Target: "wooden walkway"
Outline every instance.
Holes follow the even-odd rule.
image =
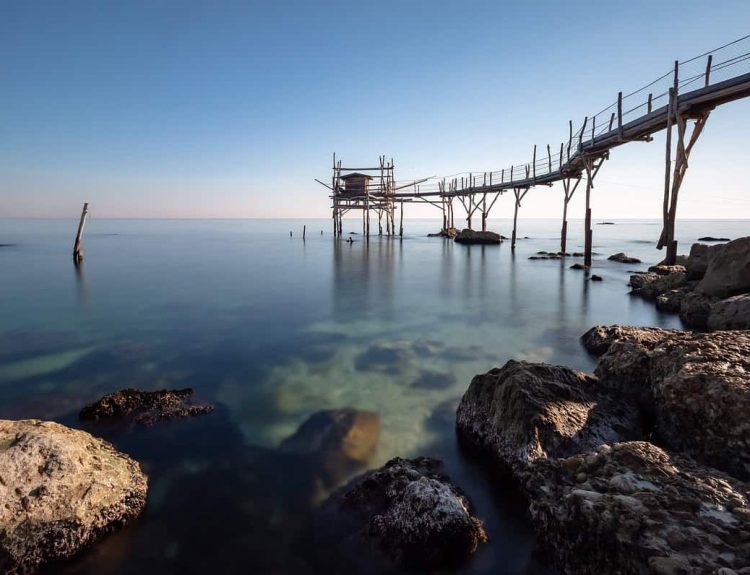
[[[561,233],[561,252],[566,253],[567,206],[581,181],[585,181],[586,196],[585,231],[585,265],[591,265],[591,220],[590,197],[594,179],[612,149],[632,141],[651,141],[655,133],[667,130],[667,142],[664,186],[663,229],[657,248],[667,247],[666,263],[674,263],[677,247],[674,237],[677,199],[690,154],[712,110],[724,104],[750,96],[750,34],[716,49],[682,62],[675,61],[673,69],[642,88],[626,95],[620,92],[616,102],[595,115],[585,118],[577,131],[573,133],[573,121],[569,122],[568,138],[555,151],[548,145],[541,151],[534,145],[531,162],[492,172],[471,172],[444,178],[426,178],[414,182],[398,183],[393,178],[393,161],[380,160],[380,168],[364,168],[375,173],[370,186],[366,186],[360,194],[347,194],[341,180],[344,169],[334,158],[334,174],[331,185],[323,184],[333,192],[334,230],[340,233],[342,215],[352,209],[361,209],[363,213],[363,232],[369,236],[369,211],[377,211],[380,220],[386,214],[389,234],[396,235],[394,214],[396,205],[400,206],[402,219],[404,202],[425,202],[442,209],[444,230],[454,227],[453,200],[458,200],[466,213],[466,227],[472,228],[472,216],[477,212],[481,217],[483,231],[490,211],[501,194],[512,189],[515,199],[512,248],[515,244],[518,211],[527,192],[535,186],[549,186],[558,181],[563,183],[563,219]],[[694,122],[691,132],[688,137],[688,122]],[[676,127],[676,143],[672,138]]]

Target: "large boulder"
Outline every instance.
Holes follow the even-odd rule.
[[[679,315],[683,324],[687,327],[698,329],[706,329],[708,320],[713,306],[718,299],[698,291],[692,291],[687,293],[681,298],[680,303]]]
[[[368,462],[372,457],[378,444],[380,429],[380,419],[378,413],[350,408],[342,408],[333,410],[324,410],[313,414],[302,424],[294,434],[283,441],[279,447],[281,451],[298,454],[309,458],[318,468],[325,486],[334,486]]]
[[[689,278],[699,280],[703,278],[710,262],[714,255],[720,251],[723,246],[719,245],[710,246],[702,243],[694,243],[691,247],[686,266],[686,270]]]
[[[687,294],[691,292],[691,288],[684,286],[680,288],[667,291],[657,296],[655,302],[656,308],[660,311],[667,313],[679,313],[682,308],[682,303]]]
[[[607,352],[612,343],[619,341],[629,341],[651,347],[665,338],[674,335],[679,331],[659,328],[615,325],[599,325],[591,328],[581,336],[580,340],[583,346],[592,354],[599,356]]]
[[[502,242],[502,239],[500,235],[494,232],[488,231],[479,231],[468,229],[464,229],[456,235],[454,241],[458,243],[467,244],[498,244]]]
[[[86,421],[108,420],[134,422],[149,426],[162,421],[199,415],[211,412],[214,408],[212,405],[193,401],[193,390],[189,388],[176,390],[144,391],[130,388],[108,394],[92,404],[85,406],[79,414],[80,419]]]
[[[650,376],[657,416],[656,429],[658,436],[672,448],[687,451],[707,463],[746,480],[750,479],[750,367],[750,332],[714,332],[707,334],[696,334],[678,339],[666,339],[653,349],[650,360]]]
[[[566,459],[539,460],[532,465],[527,476],[526,487],[530,496],[530,512],[539,538],[549,549],[562,573],[590,574],[615,573],[626,575],[730,574],[743,573],[750,562],[750,525],[749,486],[712,469],[698,465],[687,457],[672,455],[649,443],[628,442],[599,448],[596,453],[576,455]]]
[[[604,443],[620,441],[640,436],[639,416],[633,402],[615,392],[604,388],[595,377],[560,366],[511,360],[502,367],[474,377],[457,410],[456,424],[459,437],[470,446],[489,452],[492,458],[511,469],[517,475],[522,474],[529,463],[539,458],[562,457],[591,450]]]
[[[734,240],[726,244],[714,248],[716,251],[711,258],[707,269],[703,278],[695,290],[710,296],[724,298],[743,293],[750,292],[750,236]]]
[[[8,574],[32,573],[48,565],[71,558],[100,538],[138,516],[146,503],[147,480],[138,463],[116,450],[109,444],[82,431],[71,429],[56,423],[36,420],[0,420],[0,572]]]
[[[750,294],[745,294],[728,298],[715,303],[711,308],[707,323],[708,329],[712,331],[723,330],[750,330]]]
[[[481,522],[472,513],[471,502],[442,474],[440,461],[427,458],[408,460],[395,458],[381,468],[361,475],[333,493],[316,512],[314,529],[316,548],[319,560],[330,572],[351,573],[382,573],[406,568],[423,572],[456,566],[472,554],[487,537]]]
[[[624,339],[611,344],[606,354],[601,357],[595,372],[602,385],[637,395],[654,408],[656,436],[671,448],[686,451],[710,465],[724,470],[741,478],[750,479],[750,421],[747,417],[750,407],[750,332],[717,332],[700,334],[684,331],[673,333],[655,343],[650,341],[641,342]]]

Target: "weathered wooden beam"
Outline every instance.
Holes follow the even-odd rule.
[[[74,241],[73,259],[76,264],[82,260],[84,254],[81,243],[85,223],[88,212],[88,203],[84,203],[77,231],[75,242]]]

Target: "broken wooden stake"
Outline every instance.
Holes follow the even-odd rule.
[[[75,241],[73,255],[73,259],[76,264],[80,262],[83,258],[83,250],[81,245],[81,241],[85,223],[88,211],[88,203],[84,203]]]

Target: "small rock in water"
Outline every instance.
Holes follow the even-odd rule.
[[[597,225],[615,225],[615,223],[613,222],[606,221],[602,222],[598,222]]]
[[[615,261],[621,263],[641,263],[641,260],[637,258],[629,256],[622,252],[619,252],[608,257],[608,260]]]
[[[315,516],[315,540],[319,561],[332,572],[347,573],[373,573],[390,572],[395,567],[425,572],[455,567],[471,555],[488,538],[481,521],[473,516],[471,503],[442,473],[441,463],[436,459],[422,458],[408,460],[395,458],[381,468],[361,475],[333,493],[321,506]]]
[[[457,243],[468,244],[498,244],[502,242],[500,235],[494,232],[488,231],[477,231],[469,229],[464,229],[455,236],[455,240]]]
[[[698,241],[711,242],[728,242],[732,240],[729,238],[720,238],[709,236],[705,236],[707,237],[702,237],[698,239]]]
[[[0,420],[0,533],[0,572],[11,574],[34,573],[46,566],[72,558],[98,539],[122,526],[140,514],[146,503],[147,479],[137,462],[117,451],[108,443],[85,432],[68,428],[57,423],[34,420]]]
[[[584,270],[588,269],[588,266],[586,266],[583,264],[580,263],[576,263],[571,266],[570,265],[570,269],[580,270]]]
[[[126,389],[106,395],[96,402],[83,408],[79,414],[80,420],[127,420],[149,426],[161,421],[204,414],[214,410],[214,405],[191,402],[192,388],[177,390],[168,390],[146,391],[134,389]]]
[[[601,276],[594,274],[592,274],[590,279],[592,280],[590,281],[603,281],[603,279]]]

